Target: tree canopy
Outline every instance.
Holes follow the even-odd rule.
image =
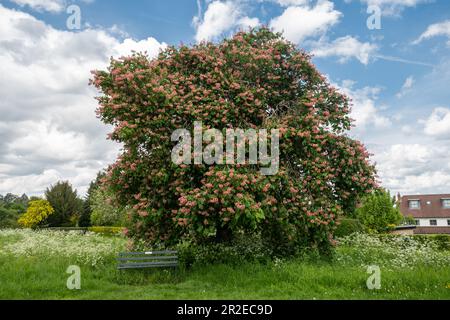
[[[361,205],[356,210],[356,217],[362,222],[369,232],[386,232],[397,226],[402,221],[403,217],[398,207],[395,202],[395,198],[392,198],[388,190],[381,189],[377,189],[370,194],[364,197],[361,201]]]
[[[73,226],[81,213],[82,209],[82,202],[78,199],[76,190],[73,190],[72,185],[67,181],[61,181],[47,188],[45,195],[46,198],[54,210],[54,213],[47,218],[46,222],[50,227]]]
[[[103,122],[115,126],[110,138],[123,144],[123,151],[115,163],[110,166],[104,182],[109,186],[122,206],[131,206],[129,235],[154,243],[163,242],[170,245],[186,238],[198,242],[229,239],[237,232],[260,232],[272,246],[291,245],[329,246],[337,216],[354,209],[357,199],[375,187],[375,168],[368,162],[369,154],[360,142],[350,139],[345,132],[351,128],[349,99],[329,84],[326,78],[317,71],[308,54],[264,27],[245,32],[241,32],[217,44],[207,43],[191,46],[169,47],[152,60],[140,53],[112,60],[107,71],[94,71],[92,82],[100,91],[98,114]],[[195,121],[202,121],[203,130],[214,128],[224,132],[227,128],[280,129],[280,168],[277,174],[266,177],[260,173],[261,164],[231,165],[176,165],[171,160],[171,152],[174,145],[170,138],[174,130],[182,128],[192,129]]]

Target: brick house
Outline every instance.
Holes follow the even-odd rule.
[[[435,195],[407,195],[400,197],[400,212],[406,217],[410,216],[414,218],[416,223],[417,228],[414,231],[415,234],[450,234],[450,194],[437,194]]]

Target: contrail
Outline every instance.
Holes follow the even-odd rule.
[[[373,57],[389,61],[399,62],[404,63],[418,65],[430,67],[434,67],[434,65],[432,64],[416,61],[409,60],[397,57],[382,55],[373,55]]]

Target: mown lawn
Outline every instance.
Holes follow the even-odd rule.
[[[381,268],[381,290],[368,290],[366,284],[368,276],[365,265],[321,261],[311,262],[292,260],[264,265],[252,264],[236,266],[220,265],[197,267],[186,271],[180,270],[170,270],[120,271],[116,270],[114,258],[111,256],[95,266],[89,263],[80,264],[72,258],[43,254],[14,255],[3,250],[0,254],[0,299],[450,299],[450,265],[442,267],[418,266],[402,269]],[[77,264],[81,267],[81,290],[67,290],[66,285],[67,278],[71,275],[66,273],[67,266]],[[0,235],[0,247],[20,242],[20,237],[4,236]]]

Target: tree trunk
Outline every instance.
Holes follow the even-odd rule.
[[[227,226],[219,226],[217,227],[216,236],[216,243],[218,243],[231,242],[232,238],[232,233],[231,229]]]

